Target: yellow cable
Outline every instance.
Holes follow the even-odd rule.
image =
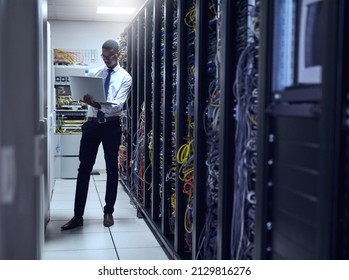
[[[257,126],[257,122],[254,120],[250,114],[247,114],[248,119],[255,125]]]
[[[185,15],[184,19],[184,23],[188,26],[186,27],[194,29],[196,28],[196,21],[195,23],[196,15],[196,10],[197,9],[193,8],[192,9],[188,11],[189,12]],[[187,18],[189,18],[192,24],[188,23]]]
[[[145,170],[143,176],[143,178],[144,182],[145,182],[150,185],[151,185],[151,182],[148,182],[145,178],[146,173],[149,168],[150,168],[151,164],[151,161],[148,166]]]

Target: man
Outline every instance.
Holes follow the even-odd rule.
[[[103,225],[108,228],[114,224],[113,213],[117,194],[118,178],[118,153],[121,136],[120,118],[119,117],[130,90],[132,80],[130,75],[119,65],[119,46],[117,42],[113,40],[107,40],[102,47],[102,55],[105,65],[93,69],[89,71],[88,76],[102,77],[105,81],[105,90],[107,97],[108,104],[101,104],[94,101],[89,95],[85,95],[82,101],[88,105],[87,120],[82,127],[82,136],[80,144],[79,158],[80,162],[76,186],[74,209],[74,215],[72,219],[61,227],[62,230],[67,230],[78,227],[83,225],[83,217],[87,196],[91,171],[95,162],[100,143],[102,143],[105,157],[107,175]]]

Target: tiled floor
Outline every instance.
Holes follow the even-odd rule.
[[[84,221],[84,226],[71,230],[63,231],[59,228],[73,216],[73,209],[76,180],[56,180],[53,193],[51,205],[51,219],[47,226],[42,259],[66,260],[69,259],[84,260],[88,259],[93,260],[150,260],[163,260],[168,259],[164,252],[143,219],[137,218],[135,209],[130,203],[130,199],[121,185],[119,184],[117,201],[116,202],[114,216],[114,226],[107,228],[103,226],[103,208],[104,202],[106,174],[91,176],[89,193],[85,210]]]

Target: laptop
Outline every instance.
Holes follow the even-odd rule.
[[[81,76],[70,76],[70,83],[72,98],[77,101],[82,100],[83,100],[84,95],[90,95],[93,99],[95,101],[99,103],[108,103],[105,96],[104,83],[104,82],[103,78],[99,77]]]

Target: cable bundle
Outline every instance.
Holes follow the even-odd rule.
[[[190,140],[188,143],[184,144],[179,148],[177,152],[176,157],[177,162],[181,165],[179,169],[179,173],[178,175],[180,180],[184,182],[183,189],[182,191],[187,195],[187,206],[186,206],[184,227],[186,232],[185,236],[185,240],[187,245],[188,250],[191,251],[192,246],[191,239],[192,228],[193,214],[193,209],[192,205],[193,201],[193,196],[194,188],[193,190],[194,176],[194,166],[193,168],[194,161],[193,140]],[[193,138],[192,135],[188,135],[188,138]],[[191,123],[188,123],[188,126],[191,126]],[[190,132],[190,128],[188,131]]]
[[[158,170],[159,178],[159,198],[160,196],[158,210],[159,208],[159,219],[161,219],[162,213],[162,209],[161,204],[162,206],[163,192],[163,166],[164,168],[163,159],[164,152],[163,149],[163,133],[164,125],[163,127],[164,113],[164,90],[165,84],[164,86],[165,78],[164,76],[165,72],[165,66],[164,62],[165,56],[165,25],[164,12],[165,14],[164,7],[164,0],[161,0],[161,34],[160,57],[161,61],[160,72],[160,115],[159,136],[159,140],[160,138],[159,145],[160,145],[159,150],[159,172]]]
[[[119,47],[120,51],[119,62],[122,67],[126,69],[127,67],[127,32],[122,32],[124,33],[121,33],[118,42],[119,40]]]
[[[134,195],[137,199],[137,201],[141,203],[143,202],[144,184],[144,143],[145,139],[144,132],[144,122],[145,108],[143,102],[141,114],[138,123],[138,128],[134,136],[136,139],[136,143],[133,150],[132,157],[132,173],[131,190]]]
[[[188,28],[187,37],[188,41],[187,48],[187,61],[188,77],[186,95],[186,112],[187,122],[186,126],[187,132],[185,138],[187,143],[182,145],[178,150],[176,154],[176,160],[180,165],[178,177],[184,182],[183,192],[187,197],[187,202],[184,220],[185,236],[184,236],[187,248],[191,253],[192,247],[192,238],[193,206],[193,200],[194,190],[193,186],[194,178],[194,130],[193,132],[194,124],[194,101],[195,95],[194,91],[195,73],[195,31],[196,13],[195,0],[192,0],[193,5],[189,9],[184,19],[184,22]]]
[[[196,258],[209,259],[216,259],[217,243],[217,229],[218,221],[217,217],[218,197],[219,169],[219,134],[220,96],[219,78],[220,64],[220,35],[221,13],[221,0],[211,0],[209,4],[209,18],[208,27],[209,31],[207,73],[209,78],[209,82],[207,106],[204,112],[203,119],[206,136],[207,152],[205,164],[207,169],[206,192],[206,209],[205,226],[199,237],[200,246]]]
[[[256,165],[257,108],[256,106],[258,101],[257,60],[258,39],[256,36],[257,32],[240,26],[239,30],[249,30],[247,34],[241,34],[237,41],[245,45],[241,52],[237,66],[236,77],[233,91],[237,101],[236,110],[236,117],[237,123],[236,127],[235,140],[236,141],[234,175],[234,194],[233,211],[232,228],[231,255],[232,259],[252,259],[252,253],[254,246],[254,231],[255,209],[256,200],[254,186],[255,181]],[[255,11],[253,14],[255,22],[259,22]],[[252,28],[259,25],[255,23]],[[247,27],[247,17],[245,21]]]
[[[126,167],[127,153],[127,149],[125,145],[121,144],[119,147],[118,159],[119,169],[120,176],[123,180],[126,172]],[[122,135],[122,137],[121,143],[123,143],[126,141],[123,139],[124,137],[124,135]]]
[[[172,53],[172,105],[171,109],[172,117],[171,123],[172,131],[171,139],[172,143],[172,147],[175,147],[176,147],[176,111],[177,105],[176,107],[177,92],[176,94],[177,86],[177,42],[178,38],[177,33],[177,23],[178,19],[177,12],[177,0],[173,0],[173,19],[172,17],[173,26],[172,49],[171,47]],[[171,194],[170,203],[168,203],[170,210],[169,224],[171,228],[171,232],[173,233],[175,228],[175,215],[176,205],[174,201],[176,196],[175,192],[176,192],[175,186],[176,176],[176,148],[171,148],[171,157],[172,161],[171,163],[171,167],[168,171],[165,180],[170,182]]]

